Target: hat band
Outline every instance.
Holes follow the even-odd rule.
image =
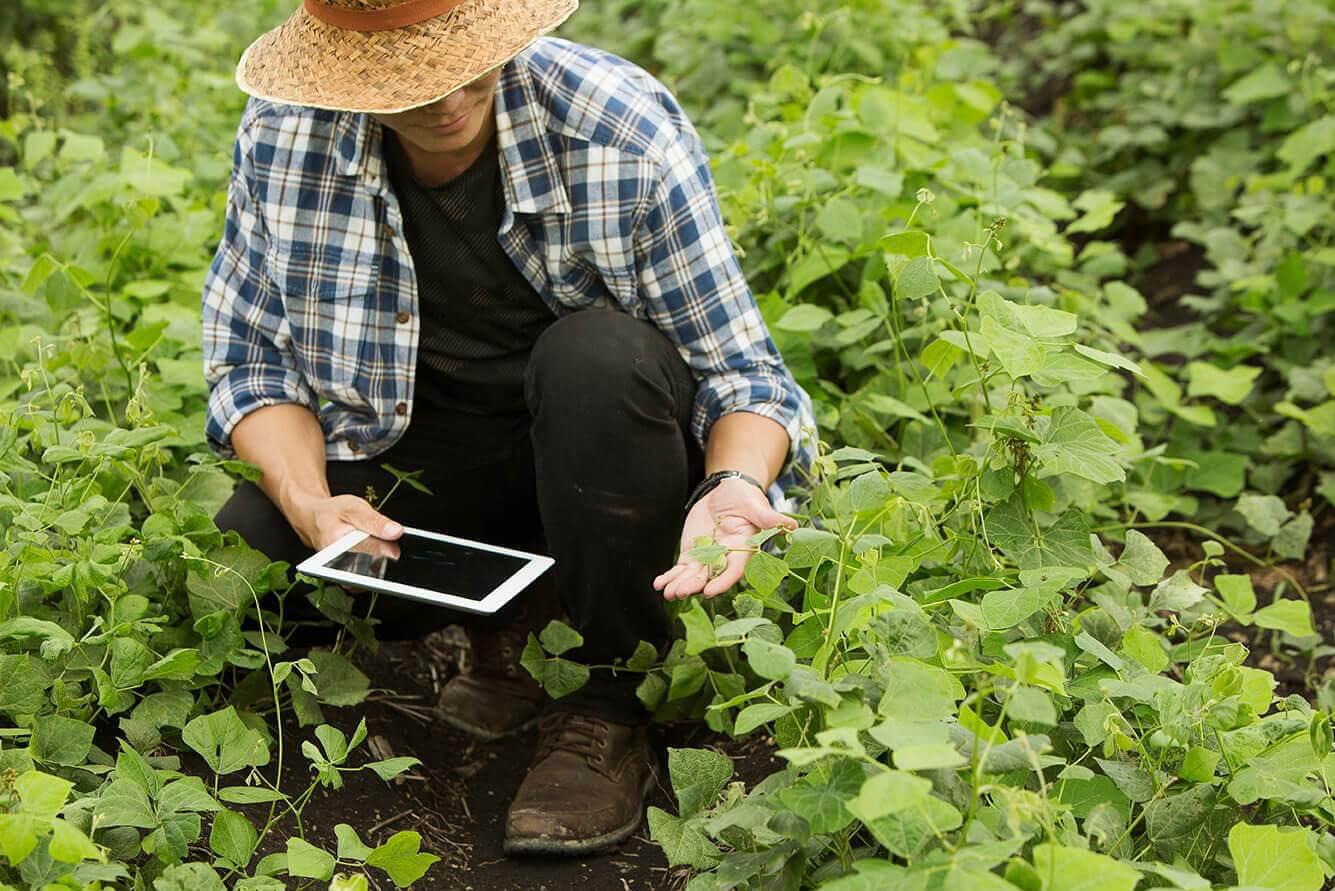
[[[369,32],[399,29],[442,15],[462,4],[466,0],[406,0],[395,5],[372,9],[361,9],[332,6],[322,0],[304,0],[304,10],[320,21],[341,29]]]

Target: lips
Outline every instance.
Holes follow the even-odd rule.
[[[450,121],[439,124],[430,125],[429,129],[439,132],[449,132],[459,128],[468,118],[471,112],[462,115]]]

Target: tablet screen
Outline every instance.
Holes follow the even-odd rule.
[[[396,560],[367,553],[370,539],[330,560],[325,566],[331,569],[440,592],[479,602],[527,564],[527,559],[456,543],[406,533],[394,542],[401,552]]]

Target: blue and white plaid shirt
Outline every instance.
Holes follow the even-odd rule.
[[[770,495],[777,502],[811,462],[815,427],[809,396],[798,387],[772,341],[725,232],[704,147],[675,99],[649,73],[609,53],[554,38],[541,39],[503,68],[496,95],[497,138],[506,206],[498,235],[501,246],[558,317],[588,307],[615,307],[654,324],[670,338],[698,379],[691,429],[703,448],[712,424],[727,412],[748,411],[774,419],[786,428],[792,445],[782,473]],[[243,116],[236,141],[224,233],[202,292],[204,365],[210,392],[206,430],[210,446],[221,456],[234,457],[229,434],[242,417],[264,405],[290,402],[306,405],[321,418],[328,460],[369,459],[400,439],[411,421],[419,331],[417,283],[397,201],[387,176],[380,128],[368,116],[251,100]]]

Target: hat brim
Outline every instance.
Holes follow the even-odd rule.
[[[235,72],[238,86],[247,94],[270,101],[341,111],[390,114],[429,104],[499,67],[566,20],[578,8],[578,0],[469,0],[444,15],[396,30],[368,32],[341,29],[316,19],[301,7],[278,28],[261,35],[243,54]]]

